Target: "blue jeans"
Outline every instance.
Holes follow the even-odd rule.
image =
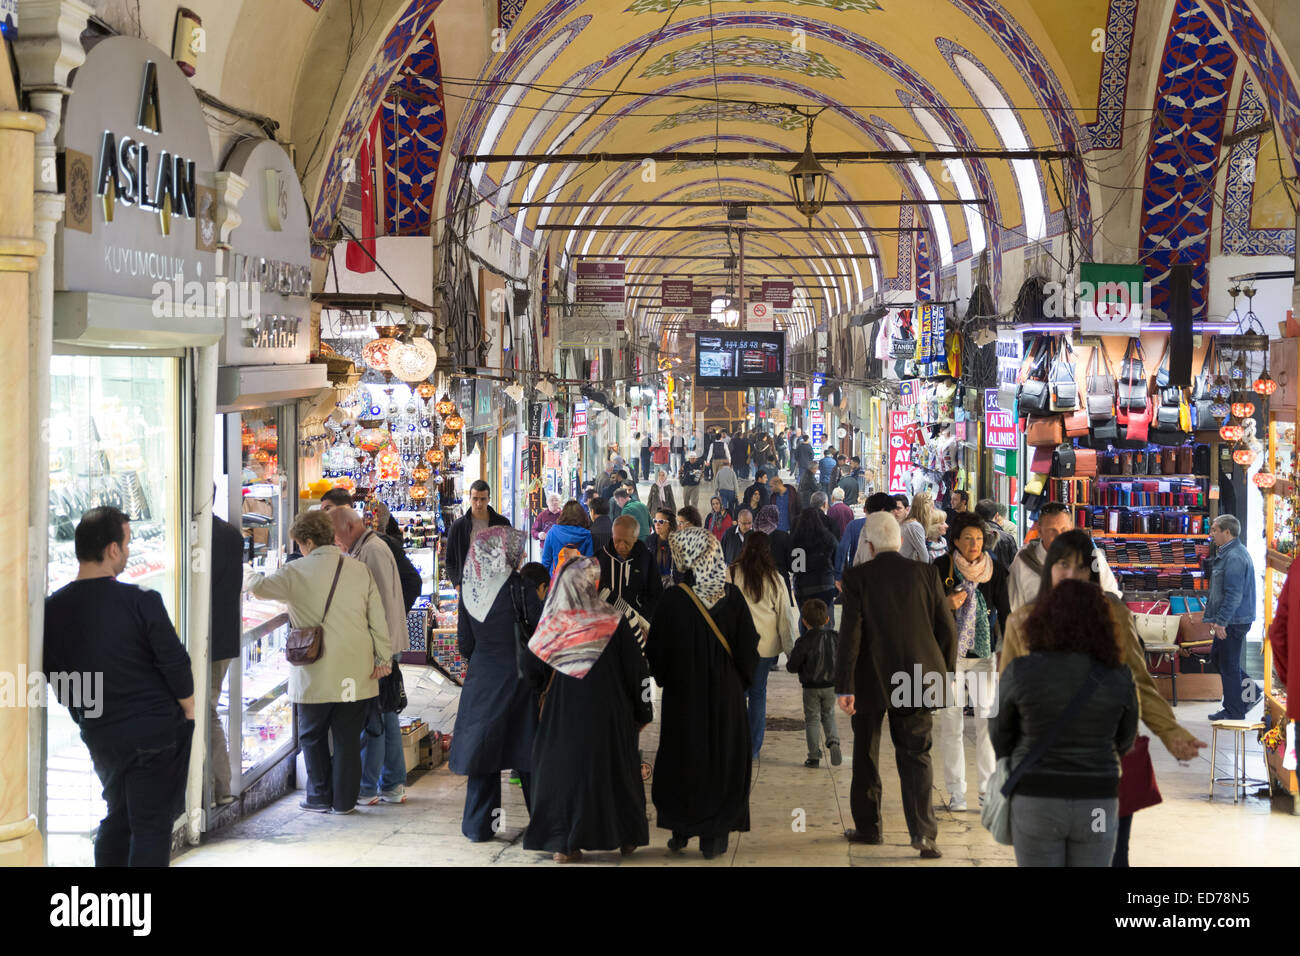
[[[720,499],[723,509],[731,514],[736,503],[736,492],[731,490],[722,489],[718,489],[716,493]]]
[[[383,736],[372,736],[367,732],[379,729],[372,725],[361,733],[362,768],[360,796],[364,798],[374,797],[380,791],[392,791],[405,784],[407,775],[398,713],[383,713],[380,717],[382,721]]]
[[[1110,867],[1114,857],[1120,821],[1118,814],[1118,798],[1069,798],[1013,795],[1011,799],[1011,823],[1014,848],[1018,867]]]
[[[766,715],[766,699],[768,678],[773,664],[779,655],[771,657],[760,657],[754,673],[753,681],[747,693],[747,701],[752,753],[754,759],[758,758],[764,738]]]
[[[1226,638],[1214,640],[1209,657],[1220,673],[1223,693],[1223,709],[1227,711],[1231,719],[1242,719],[1254,702],[1254,697],[1249,701],[1244,700],[1243,689],[1244,678],[1241,666],[1241,658],[1245,637],[1251,625],[1226,625]]]

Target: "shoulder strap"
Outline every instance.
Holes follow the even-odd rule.
[[[1031,751],[1011,773],[1001,791],[1004,797],[1010,797],[1021,778],[1050,748],[1065,727],[1091,697],[1100,684],[1103,670],[1099,663],[1094,663],[1087,676],[1062,713],[1052,725],[1039,739]]]
[[[323,625],[329,611],[339,578],[343,564],[343,556],[341,555],[338,562],[326,603],[322,616],[321,623]]]
[[[691,587],[683,583],[678,586],[684,589],[702,615],[730,658],[734,656],[727,641],[716,624],[714,620]]]

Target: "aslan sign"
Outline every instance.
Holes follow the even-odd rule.
[[[128,135],[118,137],[109,129],[102,136],[97,176],[97,193],[103,201],[105,221],[112,222],[115,202],[159,213],[162,234],[170,235],[170,218],[173,213],[188,219],[194,219],[196,204],[196,162],[161,150],[153,167],[148,141]],[[142,132],[156,135],[162,132],[162,122],[156,64],[151,60],[145,65],[137,116],[137,127]]]

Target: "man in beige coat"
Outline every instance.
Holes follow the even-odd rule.
[[[387,545],[374,531],[367,529],[360,515],[353,508],[335,508],[330,511],[339,547],[362,563],[369,569],[383,603],[391,645],[391,656],[395,667],[400,654],[410,649],[406,616],[397,564]],[[395,711],[380,714],[382,735],[373,720],[362,733],[362,778],[358,802],[362,805],[405,802],[406,767],[399,718]]]

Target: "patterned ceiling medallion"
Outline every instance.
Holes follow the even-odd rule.
[[[823,54],[795,49],[790,43],[752,36],[734,36],[720,39],[716,41],[704,40],[664,55],[642,73],[642,77],[670,76],[684,71],[720,68],[756,67],[797,73],[812,77],[843,78],[843,74]]]

